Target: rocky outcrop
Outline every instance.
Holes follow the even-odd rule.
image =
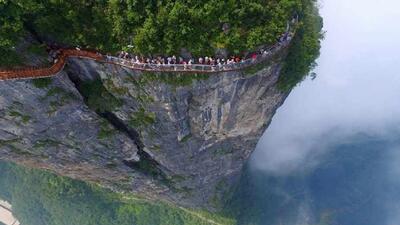
[[[0,158],[35,167],[48,169],[62,175],[102,184],[115,190],[131,192],[150,199],[161,199],[189,207],[215,209],[226,191],[235,183],[240,175],[242,167],[254,149],[260,137],[270,122],[276,110],[283,102],[287,94],[276,89],[280,68],[279,58],[254,74],[249,71],[229,72],[212,75],[190,74],[154,74],[131,71],[117,66],[100,64],[89,60],[71,59],[66,68],[48,83],[41,81],[5,81],[0,83]]]

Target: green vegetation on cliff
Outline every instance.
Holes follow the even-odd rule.
[[[297,11],[302,10],[302,0],[229,0],[225,1],[213,0],[196,1],[192,0],[163,0],[159,1],[151,0],[147,1],[139,0],[104,0],[100,1],[74,0],[29,0],[1,0],[0,5],[0,52],[1,56],[13,51],[20,37],[27,32],[36,33],[40,37],[66,44],[88,46],[106,51],[115,51],[130,45],[135,52],[146,54],[153,53],[178,54],[183,47],[196,55],[212,54],[215,48],[225,48],[235,53],[254,48],[259,45],[275,43],[278,36],[285,31],[288,22]]]
[[[303,8],[299,15],[301,23],[298,26],[296,35],[293,40],[289,49],[288,55],[284,63],[284,64],[279,81],[279,86],[281,90],[288,91],[290,90],[306,77],[316,65],[315,60],[319,57],[321,44],[321,40],[323,37],[322,29],[323,23],[322,19],[319,15],[318,9],[316,5],[316,0],[302,0],[303,4]]]
[[[23,225],[76,225],[80,224],[91,225],[156,225],[160,224],[171,225],[182,225],[233,224],[233,221],[211,214],[178,208],[164,203],[150,203],[139,199],[123,197],[122,195],[107,191],[96,186],[77,181],[67,178],[54,175],[44,171],[23,168],[9,163],[0,162],[0,199],[9,201],[13,206],[13,210],[15,215]]]

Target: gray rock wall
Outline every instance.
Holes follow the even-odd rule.
[[[115,190],[131,192],[152,199],[162,199],[189,207],[215,209],[219,207],[220,200],[237,180],[243,166],[270,122],[276,110],[283,102],[287,94],[278,90],[276,86],[280,68],[279,59],[252,76],[243,72],[231,72],[212,75],[157,75],[132,71],[115,66],[98,64],[88,60],[70,60],[64,71],[53,78],[50,86],[38,88],[32,81],[10,81],[0,82],[0,159],[5,159],[33,167],[46,168],[59,174],[83,180],[99,183]],[[99,78],[107,92],[121,103],[106,112],[95,112],[82,88],[83,83],[90,83]],[[104,105],[111,104],[109,98],[104,97],[104,93],[100,92],[90,98],[104,98]]]

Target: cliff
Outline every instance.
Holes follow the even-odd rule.
[[[281,57],[279,56],[255,73],[256,68],[239,72],[228,72],[211,75],[193,74],[158,74],[137,72],[117,66],[100,64],[89,60],[75,59],[69,61],[64,71],[50,79],[0,82],[0,158],[35,168],[45,168],[58,174],[82,180],[98,183],[114,190],[133,193],[148,199],[163,199],[186,207],[214,209],[218,208],[221,199],[238,180],[243,166],[270,122],[276,110],[283,102],[287,94],[276,88],[281,66]]]

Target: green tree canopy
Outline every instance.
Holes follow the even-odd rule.
[[[150,202],[143,200],[124,198],[119,194],[100,188],[96,185],[92,185],[67,178],[54,175],[43,171],[24,168],[13,164],[0,161],[0,199],[8,201],[12,204],[13,213],[22,225],[172,225],[206,225],[211,224],[206,219],[216,221],[222,225],[234,224],[234,221],[212,214],[201,212],[195,212],[203,215],[200,217],[169,204],[158,202]]]
[[[127,45],[133,45],[136,52],[143,54],[153,53],[168,54],[178,54],[181,48],[185,48],[196,54],[210,53],[217,47],[227,48],[233,52],[237,52],[253,48],[262,44],[270,44],[276,41],[276,37],[286,29],[286,23],[302,5],[301,0],[229,0],[225,1],[213,0],[198,1],[194,0],[88,0],[0,0],[1,15],[0,46],[2,52],[9,50],[17,44],[18,38],[22,36],[26,30],[37,32],[43,38],[66,44],[88,46],[106,51],[116,51]],[[224,32],[222,28],[223,24],[229,25],[229,30]]]

